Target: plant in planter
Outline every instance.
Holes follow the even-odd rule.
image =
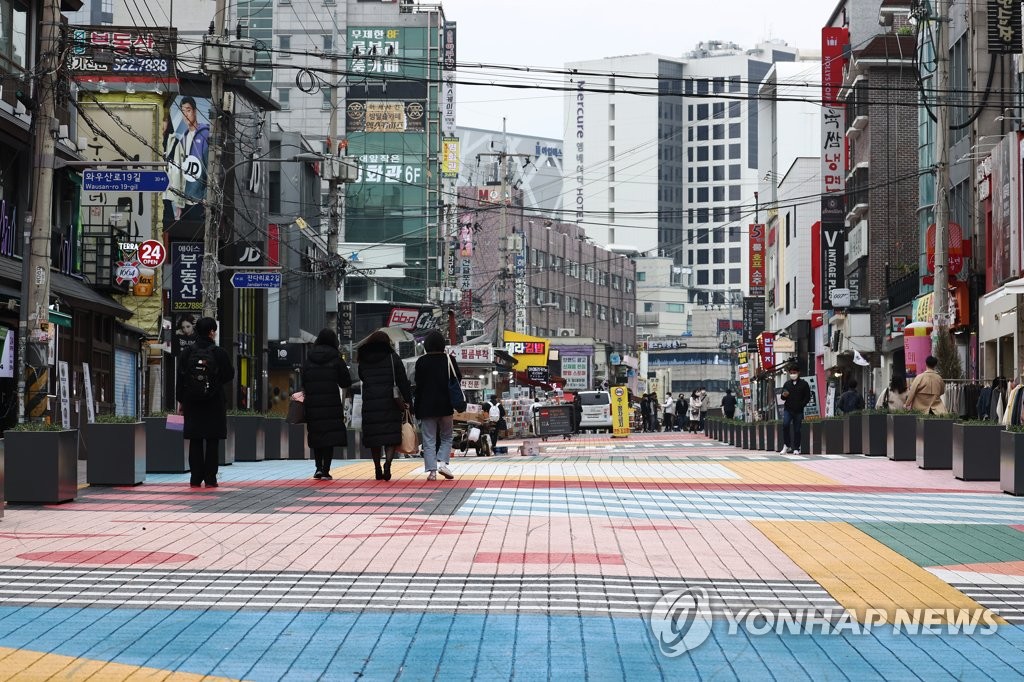
[[[241,410],[229,410],[227,414],[227,439],[223,464],[229,464],[235,461],[262,461],[265,457],[263,429],[265,420],[262,414]]]
[[[886,412],[871,410],[860,413],[861,431],[861,453],[868,456],[885,456],[887,452],[887,435],[888,421]]]
[[[952,440],[952,465],[954,476],[961,480],[1000,480],[1000,434],[1002,427],[998,424],[984,419],[953,423]]]
[[[1024,426],[1015,425],[1000,433],[1000,487],[1003,492],[1017,496],[1024,495]]]
[[[841,454],[845,452],[846,417],[840,416],[834,416],[824,419],[821,423],[821,427],[822,441],[820,447],[816,450],[816,454]]]
[[[162,411],[142,418],[145,434],[146,473],[185,473],[189,471],[189,463],[182,431],[170,430],[166,428],[166,418],[170,412]]]
[[[283,415],[274,413],[265,413],[263,425],[264,443],[264,456],[266,460],[278,460],[287,458],[289,430]]]
[[[943,414],[941,415],[919,415],[917,423],[917,439],[916,458],[919,468],[926,469],[952,469],[952,450],[953,424],[955,420],[955,415]]]
[[[887,437],[886,454],[890,460],[899,461],[912,461],[916,459],[917,447],[917,413],[910,411],[890,411],[887,416]]]
[[[97,415],[95,422],[84,424],[81,429],[87,452],[87,482],[91,485],[109,485],[128,486],[141,484],[146,478],[146,447],[145,424],[134,416],[112,415]]]
[[[77,496],[78,484],[77,430],[64,430],[61,425],[39,422],[25,422],[4,431],[4,491],[7,502],[17,502],[55,504],[74,500]]]
[[[860,454],[864,451],[862,435],[863,427],[863,411],[857,411],[844,415],[844,427],[843,452],[847,454]]]

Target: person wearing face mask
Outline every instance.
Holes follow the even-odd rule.
[[[805,407],[809,403],[811,395],[809,384],[800,377],[798,368],[790,367],[788,371],[789,380],[784,384],[781,396],[784,402],[783,419],[783,446],[779,452],[783,454],[789,453],[800,454],[801,438],[801,428]]]

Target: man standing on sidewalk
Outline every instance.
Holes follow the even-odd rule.
[[[795,365],[791,365],[788,371],[789,379],[784,385],[781,396],[784,402],[783,419],[783,446],[780,451],[781,454],[791,453],[800,455],[801,439],[801,429],[804,413],[804,409],[809,402],[811,396],[809,384],[800,377],[799,370]]]

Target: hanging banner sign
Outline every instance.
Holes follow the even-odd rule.
[[[988,46],[990,54],[1022,54],[1022,18],[1021,3],[1017,0],[988,0]]]

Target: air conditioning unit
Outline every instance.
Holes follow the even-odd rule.
[[[576,330],[572,328],[557,328],[557,336],[562,337],[572,337],[576,335]]]

